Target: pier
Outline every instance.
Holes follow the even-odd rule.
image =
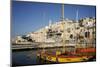
[[[17,50],[30,49],[41,49],[46,48],[44,49],[49,48],[58,48],[63,47],[61,43],[56,44],[58,43],[47,43],[41,42],[43,43],[32,43],[26,44],[22,43],[18,44],[14,44],[10,47],[12,47],[12,50]],[[77,48],[78,47],[79,48],[83,47],[82,48],[86,47],[90,47],[94,45],[95,48],[95,45],[93,44],[88,44],[88,46],[84,44],[78,44]],[[72,47],[70,46],[75,47],[75,44],[65,44],[65,47]]]
[[[52,47],[50,48],[54,47],[58,47],[54,44],[56,43],[46,43],[40,42],[42,43],[30,43],[24,44],[26,43],[14,44],[12,46],[12,50],[16,50],[25,49],[37,49],[45,47],[45,48],[49,48]],[[59,48],[59,45],[58,46]]]

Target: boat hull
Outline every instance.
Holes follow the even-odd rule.
[[[44,60],[54,62],[58,62],[62,63],[69,62],[78,62],[87,61],[95,56],[96,50],[95,48],[79,48],[75,51],[77,52],[68,52],[66,51],[65,53],[57,52],[57,50],[55,54],[54,52],[45,52],[47,51],[43,52],[38,53],[38,57]],[[58,53],[58,55],[56,54],[57,53]]]
[[[46,54],[42,54],[38,56],[40,58],[47,61],[56,62],[62,63],[69,62],[80,62],[90,60],[88,59],[93,57],[91,56],[59,56],[53,55],[49,55],[45,53]]]

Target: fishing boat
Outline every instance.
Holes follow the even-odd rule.
[[[38,54],[39,57],[43,60],[54,62],[64,63],[67,62],[80,62],[90,60],[88,59],[92,58],[92,56],[82,55],[75,54],[67,52],[63,53],[62,53],[58,51],[57,50],[55,55],[52,51],[52,53],[46,53],[46,52]]]
[[[66,47],[65,42],[65,34],[64,30],[65,31],[64,27],[65,29],[64,23],[65,25],[64,18],[64,4],[62,4],[62,27],[63,31],[62,35],[63,35],[62,44],[63,47],[62,50],[57,51],[59,50],[53,51],[46,51],[43,47],[43,51],[38,52],[37,56],[41,59],[44,60],[54,62],[58,63],[56,62],[60,63],[73,62],[78,62],[87,61],[92,58],[93,58],[93,55],[89,55],[88,53],[93,53],[91,52],[95,53],[96,52],[95,48],[78,48],[75,46],[74,45],[75,49],[75,50],[71,52],[72,51],[66,51],[65,47],[66,49],[65,45]]]

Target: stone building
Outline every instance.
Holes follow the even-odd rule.
[[[75,42],[80,43],[95,43],[96,36],[95,38],[96,32],[95,28],[96,26],[96,19],[91,17],[87,17],[89,18],[85,18],[81,19],[77,22],[67,19],[62,22],[62,21],[57,22],[53,23],[54,22],[49,21],[49,25],[44,27],[45,28],[42,28],[34,32],[30,32],[29,34],[26,35],[28,36],[35,42],[62,42],[63,37],[64,38],[67,44],[68,43],[77,43]],[[16,40],[17,41],[23,41],[23,40],[19,35]]]

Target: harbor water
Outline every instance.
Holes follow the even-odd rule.
[[[37,54],[38,52],[44,50],[42,49],[33,49],[29,50],[20,50],[12,51],[12,66],[23,66],[32,65],[36,65],[49,64],[54,64],[56,63],[45,61],[38,58],[40,57],[37,57]],[[63,48],[52,48],[48,49],[44,49],[47,51],[53,51],[60,50]],[[93,58],[93,60],[94,60],[94,59]]]
[[[48,64],[52,64],[52,62],[41,60],[38,56],[37,58],[37,54],[38,52],[44,50],[42,49],[32,49],[30,50],[20,50],[12,51],[12,66],[20,66],[33,65],[37,65]],[[51,48],[53,49],[44,49],[48,51],[54,51],[58,49],[56,48]],[[58,48],[60,50],[62,48]],[[54,64],[54,63],[53,62],[53,64]]]

